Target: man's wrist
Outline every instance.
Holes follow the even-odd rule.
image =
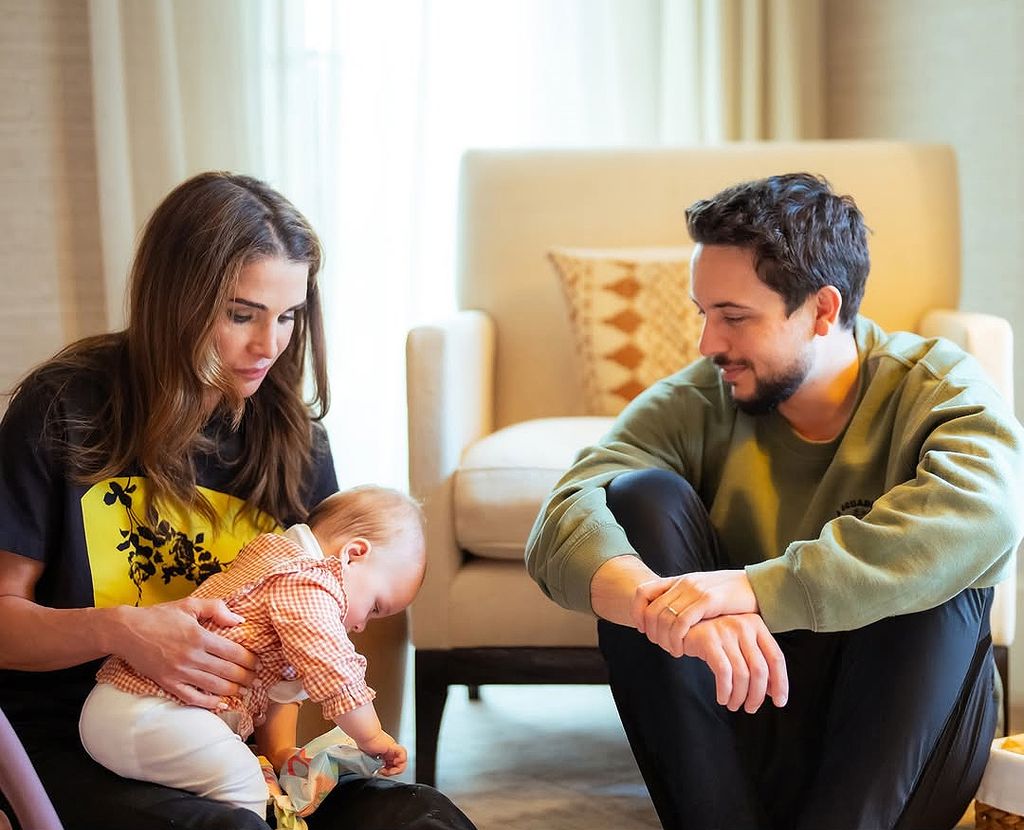
[[[595,572],[590,585],[591,605],[595,614],[603,619],[615,623],[632,627],[634,624],[630,613],[632,601],[638,586],[652,579],[656,579],[657,575],[635,554],[624,554],[608,560]]]
[[[745,570],[738,570],[733,572],[737,575],[735,577],[740,597],[739,602],[741,607],[734,613],[753,613],[760,614],[760,608],[757,597],[749,578]]]

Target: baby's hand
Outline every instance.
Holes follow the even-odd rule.
[[[379,756],[384,765],[380,771],[380,774],[386,776],[392,776],[400,774],[405,771],[407,764],[407,751],[401,744],[394,743],[390,748]]]
[[[406,769],[407,763],[407,750],[399,744],[387,733],[382,730],[371,739],[359,743],[359,749],[365,753],[381,760],[384,765],[380,771],[380,775],[389,776],[398,775]]]

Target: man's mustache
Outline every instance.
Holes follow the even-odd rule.
[[[721,368],[728,366],[749,368],[750,364],[746,361],[735,361],[729,360],[727,356],[723,355],[715,355],[711,357],[711,359],[715,365]]]

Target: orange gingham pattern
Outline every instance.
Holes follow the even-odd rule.
[[[339,559],[311,556],[298,544],[277,534],[263,534],[245,546],[227,570],[212,576],[193,592],[193,596],[221,598],[246,621],[234,627],[221,627],[206,623],[208,629],[239,643],[260,656],[261,667],[252,688],[240,695],[222,698],[229,708],[240,714],[239,734],[245,739],[264,718],[269,701],[268,689],[280,680],[300,678],[309,697],[322,705],[324,718],[330,719],[373,700],[375,693],[365,683],[366,662],[350,642],[343,622],[348,606]],[[162,690],[155,682],[136,673],[122,658],[112,656],[103,664],[96,678],[133,694],[178,698]]]

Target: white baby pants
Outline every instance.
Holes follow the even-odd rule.
[[[172,787],[254,811],[261,817],[265,817],[268,790],[257,758],[236,733],[212,711],[184,705],[160,696],[142,696],[125,692],[109,684],[99,683],[91,692],[84,705],[80,721],[80,734],[83,745],[90,756],[101,765],[122,776]]]

